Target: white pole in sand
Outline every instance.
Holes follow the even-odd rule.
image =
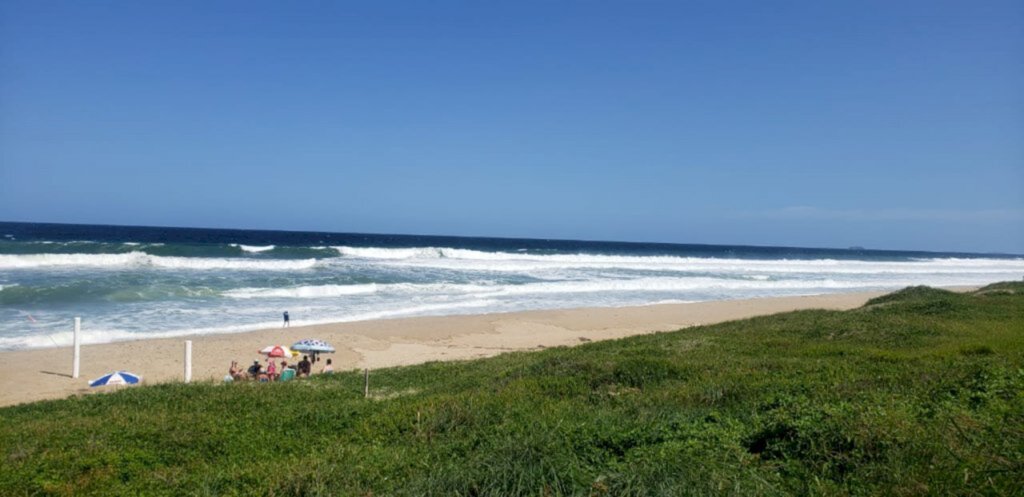
[[[80,341],[81,317],[75,317],[74,320],[73,347],[73,354],[72,377],[76,379],[79,378],[80,368]]]
[[[192,376],[192,341],[188,339],[185,343],[185,352],[184,379],[185,383],[190,383]]]

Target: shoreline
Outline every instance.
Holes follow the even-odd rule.
[[[125,370],[142,375],[145,384],[184,381],[184,340],[193,341],[192,381],[221,381],[233,359],[245,368],[260,356],[256,351],[270,344],[289,345],[303,338],[318,338],[332,344],[338,352],[321,357],[333,359],[335,371],[412,365],[433,361],[466,360],[489,357],[508,352],[534,350],[660,332],[803,309],[846,310],[862,306],[867,300],[891,292],[873,291],[802,296],[660,304],[624,307],[523,311],[507,313],[399,318],[264,329],[255,331],[168,338],[155,338],[81,346],[80,378],[71,379],[72,347],[0,351],[0,358],[11,373],[0,376],[0,407],[104,391],[108,389],[90,389],[87,382],[111,371]],[[313,367],[314,375],[323,364],[319,362]]]

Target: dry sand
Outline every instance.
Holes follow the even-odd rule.
[[[604,340],[808,308],[835,309],[854,309],[882,292],[856,293],[614,308],[587,308],[463,316],[421,317],[281,328],[241,333],[145,340],[81,346],[81,378],[71,379],[72,352],[70,347],[0,352],[0,363],[5,365],[0,381],[0,406],[97,392],[105,389],[88,389],[87,382],[109,372],[121,369],[142,375],[146,384],[183,380],[184,340],[193,340],[193,381],[219,380],[225,376],[231,361],[236,359],[244,368],[260,357],[256,350],[272,344],[289,345],[303,338],[319,338],[336,346],[337,353],[325,356],[333,358],[336,371],[406,365],[441,360],[462,360],[493,356],[506,352],[575,345],[588,341]],[[317,363],[315,373],[323,363]]]

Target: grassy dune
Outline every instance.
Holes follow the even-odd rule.
[[[1002,283],[965,295],[917,286],[882,297],[852,312],[802,311],[633,338],[460,363],[437,363],[372,372],[370,400],[362,398],[362,374],[352,372],[284,384],[164,385],[0,409],[0,495],[92,494],[103,495],[776,495],[788,494],[961,495],[1024,495],[1024,283]]]

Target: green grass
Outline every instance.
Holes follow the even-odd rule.
[[[1024,283],[1002,283],[966,295],[919,287],[877,298],[855,311],[801,311],[678,331],[466,362],[442,363],[374,371],[371,376],[372,399],[362,398],[362,373],[352,372],[283,384],[163,385],[0,409],[0,495],[787,495],[1024,495]]]

